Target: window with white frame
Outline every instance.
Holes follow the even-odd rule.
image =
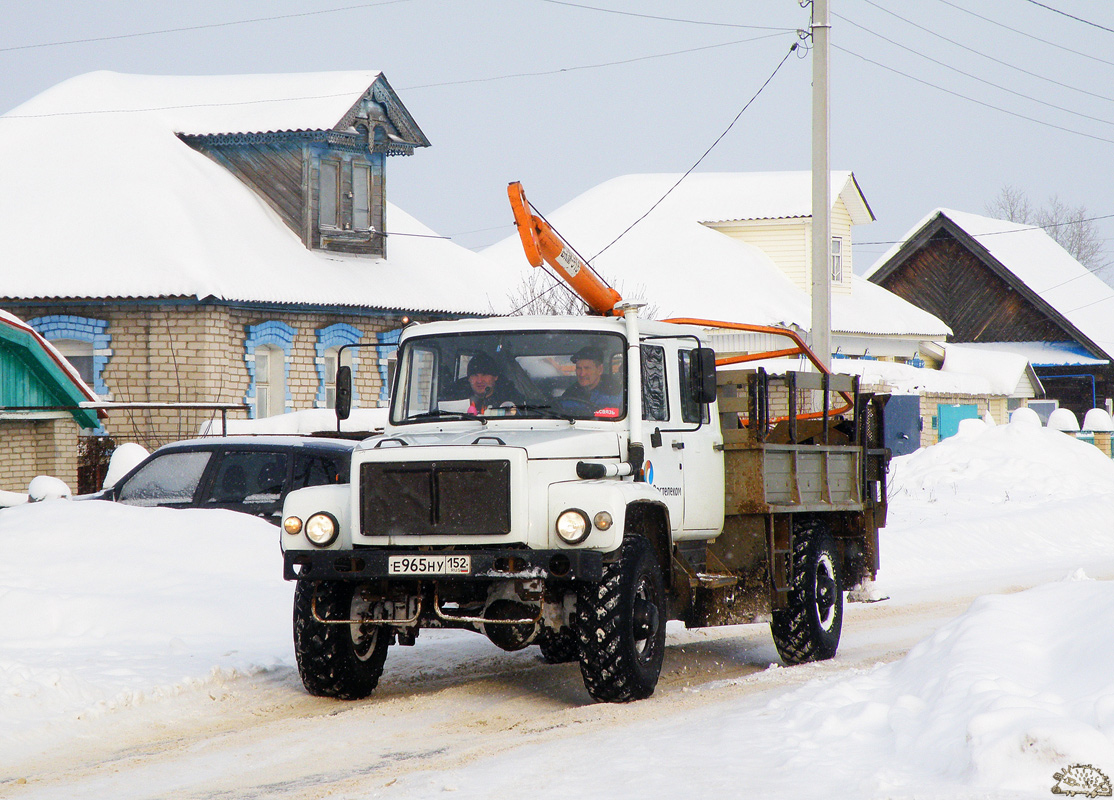
[[[838,237],[833,237],[831,241],[831,277],[833,282],[841,282],[843,276],[842,253],[842,239]]]
[[[281,349],[272,345],[258,345],[255,350],[256,419],[284,413],[286,392],[284,354]]]
[[[340,352],[340,347],[333,347],[327,349],[323,354],[324,363],[323,378],[325,401],[325,407],[334,409],[336,397],[336,374],[339,366],[352,367],[352,347]]]
[[[56,339],[51,342],[55,347],[77,371],[84,382],[91,388],[94,384],[94,349],[93,342],[73,339]]]

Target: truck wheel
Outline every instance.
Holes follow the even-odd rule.
[[[833,658],[837,650],[842,628],[843,595],[839,564],[838,552],[830,536],[821,531],[812,531],[794,537],[793,557],[793,575],[789,592],[789,608],[773,611],[771,629],[778,653],[785,664],[790,665]]]
[[[579,657],[578,641],[575,633],[571,627],[565,627],[558,630],[543,628],[539,634],[538,641],[543,661],[550,664],[557,664],[577,661]]]
[[[651,544],[643,537],[626,537],[618,561],[605,566],[601,583],[584,585],[578,590],[575,628],[578,641],[581,672],[587,691],[594,700],[602,702],[626,702],[647,698],[653,694],[660,674],[664,654],[666,613],[665,594],[661,571]]]
[[[314,616],[314,603],[317,616],[322,619],[355,619],[366,609],[366,603],[355,591],[359,584],[354,581],[314,581],[298,580],[295,593],[293,619],[295,656],[303,685],[310,694],[346,700],[366,698],[375,688],[381,675],[391,638],[390,630],[381,626],[368,624],[331,624],[319,622]]]

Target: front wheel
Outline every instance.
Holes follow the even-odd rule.
[[[788,594],[789,608],[774,610],[771,625],[771,630],[777,650],[784,663],[790,665],[833,658],[837,650],[842,629],[843,595],[838,552],[831,537],[821,529],[795,533],[792,557],[793,576]]]
[[[298,580],[295,592],[293,618],[295,655],[303,685],[310,694],[346,700],[360,699],[368,696],[376,687],[382,672],[391,638],[391,631],[384,626],[365,623],[322,622],[322,620],[359,620],[368,612],[368,603],[358,590],[358,583],[354,581],[315,581]]]
[[[665,592],[661,569],[650,543],[642,537],[626,537],[618,561],[605,565],[601,583],[584,585],[578,591],[575,629],[577,635],[581,673],[588,692],[594,700],[602,702],[627,702],[647,698],[653,694],[662,668],[665,643],[666,611]]]

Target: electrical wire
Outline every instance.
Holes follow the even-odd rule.
[[[1075,16],[1036,0],[1027,0],[1032,4],[1068,18],[1099,29],[1107,32],[1114,33],[1114,29],[1110,28],[1080,17]]]
[[[124,34],[68,40],[4,47],[0,47],[0,53],[61,46],[128,39],[166,34],[236,26],[255,23],[330,14],[346,11],[410,2],[412,0],[381,0],[376,2],[313,11],[229,21],[220,23],[212,23]]]
[[[866,4],[886,13],[928,34],[978,56],[1037,79],[1096,98],[1114,102],[1114,98],[1099,94],[1060,82],[989,55],[975,48],[970,47],[934,31],[894,12],[870,0],[861,0]]]
[[[605,252],[651,213],[679,186],[681,182],[691,174],[728,133],[744,113],[761,94],[770,83],[788,59],[798,49],[798,44],[794,43],[773,71],[757,91],[740,110],[735,117],[727,127],[684,174],[641,216],[633,222],[613,240],[586,262],[589,264]]]
[[[838,13],[832,12],[831,15],[843,21],[899,48],[966,77],[1013,95],[1053,109],[1107,125],[1114,125],[1114,121],[1093,116],[1051,103],[982,78],[927,55],[876,32]],[[1106,98],[1113,102],[1114,98]]]
[[[1107,65],[1114,66],[1114,61],[1110,61],[1039,37],[977,13],[947,0],[936,0],[954,9],[975,17],[988,23],[1063,51]]]
[[[918,78],[842,47],[833,43],[830,47],[916,82],[979,105],[1005,114],[1064,132],[1070,133],[1094,140],[1114,144],[1114,140],[1100,136],[1094,135],[1048,122],[1016,112],[982,101]]]
[[[742,24],[706,21],[683,18],[668,17],[606,8],[571,2],[564,0],[541,0],[541,2],[557,5],[639,18],[709,26],[736,28],[795,32],[796,29],[779,27],[746,25]]]
[[[498,81],[527,77],[536,77],[570,72],[603,68],[738,45],[787,35],[783,33],[774,33],[740,40],[625,59],[528,73],[513,73],[505,75],[400,87],[398,91],[406,91],[447,86]],[[351,92],[316,95],[262,99],[223,103],[209,103],[124,109],[103,109],[53,112],[44,114],[0,115],[0,120],[45,118],[101,114],[134,113],[183,109],[240,106],[276,102],[286,102],[323,99],[350,96]]]

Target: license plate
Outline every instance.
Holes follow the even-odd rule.
[[[436,575],[440,574],[455,575],[471,575],[471,556],[452,555],[422,556],[390,556],[388,560],[388,572],[392,575]]]

